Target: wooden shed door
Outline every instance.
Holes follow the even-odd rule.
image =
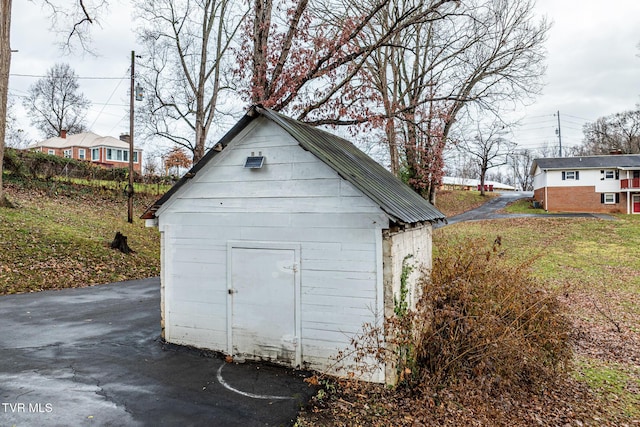
[[[229,335],[232,355],[284,362],[296,366],[298,342],[296,323],[296,277],[297,273],[296,254],[295,249],[230,247],[231,253],[230,268],[231,272],[229,291],[231,314]]]

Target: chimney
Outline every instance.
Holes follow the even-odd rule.
[[[61,129],[60,132],[60,138],[65,139],[66,139],[67,135],[67,130],[65,129]]]
[[[119,138],[121,141],[126,142],[128,143],[130,139],[129,136],[129,134],[121,134]]]

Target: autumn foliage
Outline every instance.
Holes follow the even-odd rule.
[[[571,356],[569,341],[570,328],[555,294],[541,287],[529,270],[530,263],[515,264],[507,260],[499,236],[491,246],[482,240],[455,242],[440,251],[434,262],[432,273],[421,278],[422,295],[415,310],[396,310],[396,315],[385,320],[384,330],[385,342],[380,341],[381,329],[367,324],[363,333],[352,341],[354,352],[342,354],[355,355],[356,362],[370,360],[395,365],[399,384],[420,394],[460,382],[472,381],[482,389],[496,391],[505,387],[533,390],[549,380],[563,376]],[[372,368],[365,365],[356,368],[365,374]]]
[[[192,165],[192,161],[189,157],[184,148],[180,147],[175,147],[169,151],[164,158],[164,162],[165,170],[169,171],[170,169],[188,168]]]

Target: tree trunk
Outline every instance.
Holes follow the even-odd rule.
[[[11,53],[10,38],[11,10],[12,4],[11,0],[0,0],[0,206],[7,206],[9,204],[4,193],[3,184],[3,165],[5,141],[5,135],[7,111],[7,101],[9,78]]]
[[[114,239],[111,244],[111,248],[116,249],[126,254],[132,253],[136,253],[128,246],[127,240],[127,237],[122,234],[119,232],[117,232]]]
[[[480,182],[480,194],[481,196],[485,196],[485,179],[487,170],[488,169],[484,166],[481,167]]]
[[[391,171],[398,178],[400,169],[399,154],[398,150],[396,132],[394,128],[394,122],[392,118],[386,119],[385,131],[387,138],[389,150]]]

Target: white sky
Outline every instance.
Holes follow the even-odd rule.
[[[557,117],[553,115],[560,110],[563,146],[578,145],[582,138],[582,125],[605,115],[632,109],[640,102],[640,10],[640,0],[537,0],[537,8],[540,15],[546,15],[553,24],[547,44],[548,56],[544,91],[533,104],[518,111],[516,116],[522,119],[522,128],[513,136],[521,148],[538,148],[546,143],[557,144]],[[10,95],[23,96],[38,77],[25,77],[20,75],[42,76],[56,62],[68,62],[80,77],[80,89],[92,102],[87,122],[93,132],[103,135],[117,136],[128,131],[128,99],[130,55],[136,44],[132,21],[132,8],[126,0],[111,0],[111,13],[102,19],[102,28],[95,28],[92,47],[99,56],[77,55],[63,56],[55,43],[57,36],[50,31],[50,24],[38,1],[14,0],[12,19],[12,48],[20,51],[12,55],[10,86]],[[32,138],[38,138],[37,132],[30,127],[22,112],[18,111],[22,126]],[[85,79],[85,77],[109,77],[113,79]]]
[[[108,135],[116,137],[123,133],[129,133],[129,99],[131,51],[136,49],[136,41],[132,25],[131,8],[125,0],[111,0],[110,13],[100,21],[101,27],[93,28],[91,47],[97,56],[83,54],[78,48],[76,54],[64,55],[56,44],[61,38],[51,30],[51,24],[47,16],[48,10],[40,7],[40,1],[13,0],[11,46],[18,51],[12,55],[9,94],[20,97],[26,95],[29,87],[39,78],[27,76],[42,76],[57,62],[68,62],[79,77],[80,90],[93,103],[87,115],[87,123],[91,131],[104,136]],[[38,131],[30,127],[27,117],[20,124],[34,138],[39,139]],[[108,77],[108,79],[86,79],[86,77]],[[20,107],[21,99],[16,99],[15,105]]]
[[[558,141],[555,131],[558,126],[555,114],[559,110],[562,141],[563,146],[579,145],[582,140],[582,125],[607,115],[633,109],[640,101],[640,48],[640,0],[537,0],[537,10],[553,23],[547,43],[548,56],[547,61],[546,87],[533,104],[525,109],[521,130],[516,133],[516,141],[520,147],[538,148],[547,143],[555,145]]]

